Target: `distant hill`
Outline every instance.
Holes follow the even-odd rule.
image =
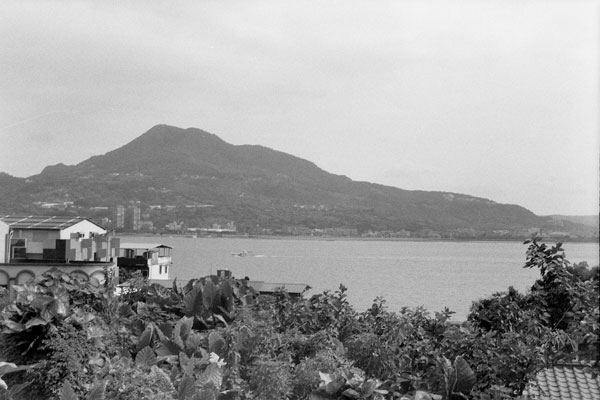
[[[580,224],[594,228],[598,229],[600,222],[600,217],[597,215],[575,216],[559,215],[550,215],[549,217],[553,219],[558,220],[567,221],[576,224]]]
[[[242,230],[250,230],[257,226],[278,229],[293,226],[324,228],[348,228],[360,230],[405,230],[413,232],[426,230],[461,232],[503,230],[524,230],[544,224],[547,220],[518,205],[499,204],[491,200],[461,194],[444,192],[410,191],[388,186],[351,180],[347,177],[328,173],[309,161],[261,146],[253,145],[231,145],[213,134],[194,128],[185,129],[159,124],[126,145],[103,155],[93,157],[74,166],[60,164],[47,167],[38,175],[23,179],[0,173],[0,205],[6,213],[25,212],[38,213],[45,203],[73,202],[74,206],[87,209],[136,203],[142,208],[171,205],[171,214],[149,215],[159,225],[172,220],[181,220],[192,226],[206,225],[216,221],[234,220]]]

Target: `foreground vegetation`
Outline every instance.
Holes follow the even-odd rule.
[[[371,309],[358,313],[347,301],[345,288],[295,300],[282,290],[271,296],[258,296],[240,280],[205,277],[168,289],[133,278],[131,291],[116,296],[112,285],[100,285],[97,281],[83,282],[55,269],[33,283],[15,287],[14,296],[5,297],[0,317],[1,328],[0,399],[52,398],[57,399],[241,399],[369,399],[517,399],[538,370],[561,362],[577,360],[598,373],[598,270],[568,263],[560,244],[549,247],[537,240],[527,242],[526,267],[539,269],[540,277],[527,294],[511,289],[474,303],[467,321],[460,325],[448,322],[452,312],[446,310],[432,314],[421,308],[389,312],[383,299],[376,299]]]

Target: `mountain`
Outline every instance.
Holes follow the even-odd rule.
[[[206,226],[223,221],[235,221],[241,230],[250,231],[258,226],[279,229],[292,227],[327,228],[354,228],[360,230],[392,230],[453,232],[468,235],[475,231],[515,231],[543,225],[547,220],[518,205],[499,204],[490,200],[462,194],[443,192],[412,191],[371,183],[353,181],[347,177],[328,173],[309,161],[258,145],[231,145],[213,134],[194,128],[185,129],[159,124],[126,145],[103,155],[93,157],[73,166],[61,164],[46,167],[40,174],[23,179],[0,173],[0,202],[5,214],[11,212],[40,213],[40,207],[53,207],[52,203],[65,204],[91,210],[135,203],[143,210],[153,209],[144,213],[159,227],[170,221],[185,221],[188,226]],[[160,210],[159,205],[170,205],[168,213]]]

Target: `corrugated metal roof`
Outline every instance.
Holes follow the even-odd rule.
[[[148,250],[158,248],[166,248],[173,249],[173,247],[165,244],[155,243],[141,243],[121,242],[119,246],[120,249],[144,249]]]
[[[600,376],[594,374],[590,371],[586,371],[582,366],[576,365],[562,365],[542,370],[537,374],[536,379],[532,386],[524,394],[524,399],[553,400],[596,400],[600,399]]]
[[[65,229],[78,223],[84,221],[88,221],[100,226],[89,219],[82,217],[58,216],[27,216],[5,215],[7,216],[0,217],[0,219],[11,227],[17,229],[33,229],[56,230],[60,230]]]

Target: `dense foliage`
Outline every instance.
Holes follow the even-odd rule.
[[[50,271],[33,283],[14,287],[13,297],[3,299],[5,305],[0,314],[1,338],[0,398],[109,399],[316,399],[498,399],[518,397],[538,370],[557,362],[577,359],[598,372],[598,270],[567,263],[561,245],[549,247],[535,239],[529,243],[525,267],[540,269],[540,278],[526,294],[510,289],[474,303],[467,322],[462,324],[450,323],[451,310],[430,314],[422,308],[388,311],[384,299],[375,299],[372,308],[359,313],[348,303],[345,286],[309,297],[293,298],[284,291],[258,296],[243,281],[206,277],[168,288],[150,284],[137,277],[129,281],[129,289],[116,295],[114,287],[94,280],[83,282],[58,270]]]

